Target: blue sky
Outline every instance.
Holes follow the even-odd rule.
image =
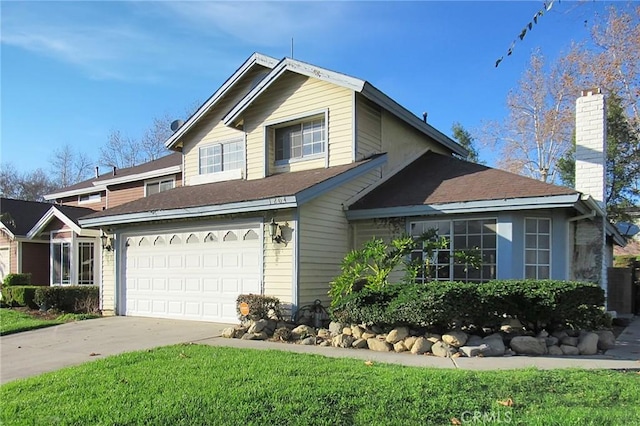
[[[137,139],[151,125],[153,118],[165,115],[182,119],[187,111],[205,101],[247,57],[256,51],[279,58],[290,56],[292,36],[296,59],[365,79],[420,117],[427,110],[430,123],[448,135],[455,120],[473,132],[488,120],[500,120],[506,115],[505,102],[508,91],[516,86],[533,49],[539,47],[550,60],[568,48],[571,41],[588,40],[591,23],[611,2],[557,1],[527,36],[515,44],[514,54],[495,67],[495,63],[537,11],[543,7],[543,1],[525,2],[251,2],[118,2],[114,1],[32,2],[1,1],[1,161],[13,163],[22,172],[40,167],[47,170],[52,151],[67,144],[97,160],[99,148],[113,129]],[[486,151],[481,156],[491,164],[492,154]]]

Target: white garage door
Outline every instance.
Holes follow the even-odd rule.
[[[5,276],[9,273],[10,269],[10,259],[9,254],[10,252],[8,247],[3,247],[1,248],[0,249],[0,282],[3,281]]]
[[[124,293],[120,313],[127,315],[237,323],[236,299],[239,294],[260,293],[262,243],[260,239],[260,228],[257,223],[250,226],[230,226],[223,228],[200,229],[189,232],[164,232],[126,237],[124,285]]]

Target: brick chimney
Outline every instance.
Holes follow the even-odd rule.
[[[601,209],[598,213],[596,207],[592,208],[595,214],[587,219],[575,220],[572,271],[572,279],[598,283],[607,292],[607,272],[608,262],[606,238],[606,208],[605,204],[606,172],[606,114],[605,99],[600,89],[583,90],[576,102],[576,118],[575,189],[594,200]]]

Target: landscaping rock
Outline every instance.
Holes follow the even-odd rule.
[[[544,330],[540,331],[536,337],[541,338],[546,338],[550,335],[549,334],[546,330],[542,329]]]
[[[342,334],[349,335],[351,336],[352,335],[352,331],[351,327],[344,327],[342,331]]]
[[[242,335],[241,340],[256,340],[256,335],[253,333],[246,333]]]
[[[341,334],[344,327],[345,326],[341,323],[332,321],[329,325],[329,330],[332,335],[336,335]]]
[[[393,329],[387,334],[386,341],[391,344],[394,344],[402,340],[408,336],[409,334],[409,329],[406,327],[398,327]]]
[[[453,347],[442,341],[437,341],[439,342],[434,343],[431,348],[431,352],[436,356],[441,357],[450,357],[458,351]]]
[[[484,344],[476,346],[463,346],[459,348],[459,350],[464,356],[471,357],[475,357],[481,355],[483,355],[483,352],[488,349],[488,345]]]
[[[558,338],[559,341],[563,341],[561,340],[569,335],[564,330],[560,330],[552,333],[551,336]]]
[[[611,330],[600,330],[595,332],[598,336],[598,349],[602,350],[606,350],[615,348],[616,344],[616,338]]]
[[[247,332],[250,333],[259,333],[263,331],[267,326],[269,322],[265,319],[260,319],[256,321],[252,321],[250,326]]]
[[[268,319],[270,320],[267,320],[267,324],[264,330],[265,331],[270,335],[273,335],[274,332],[277,327],[278,322],[272,319]]]
[[[351,328],[352,334],[354,337],[354,338],[358,339],[362,338],[364,331],[365,330],[361,327],[357,325],[352,325]]]
[[[433,343],[426,338],[424,337],[418,337],[414,343],[411,347],[411,353],[414,354],[420,354],[420,355],[425,353],[431,351],[431,350]]]
[[[315,329],[307,325],[300,325],[298,326],[292,330],[292,338],[295,340],[300,340],[310,336],[315,336]]]
[[[581,355],[593,355],[597,354],[599,337],[596,333],[591,332],[587,332],[582,334],[579,340],[577,347]]]
[[[432,333],[427,333],[423,336],[432,343],[435,343],[442,340],[442,336],[438,334]]]
[[[382,334],[383,332],[382,328],[374,324],[370,328],[371,331],[377,334]]]
[[[391,351],[392,347],[390,344],[385,341],[382,341],[375,338],[371,338],[367,339],[367,345],[370,350],[383,352],[387,352]]]
[[[548,347],[553,346],[557,346],[559,342],[559,340],[557,337],[553,336],[550,336],[545,338],[545,343]]]
[[[329,341],[325,340],[323,340],[319,345],[319,346],[326,347],[331,346],[331,343]]]
[[[506,348],[501,334],[497,333],[485,337],[482,340],[483,344],[488,347],[483,353],[484,356],[491,357],[504,356]]]
[[[311,336],[301,340],[300,343],[302,345],[315,345],[316,343],[316,338],[312,336]]]
[[[355,340],[353,336],[342,333],[338,335],[333,337],[332,342],[331,341],[332,346],[337,347],[347,348],[351,347],[353,343]]]
[[[465,346],[478,346],[482,344],[482,339],[480,336],[476,335],[470,335],[467,340],[465,344]]]
[[[253,332],[254,337],[255,338],[251,340],[266,340],[269,338],[269,334],[265,331],[260,331],[262,332],[254,333]],[[251,333],[246,333],[249,334]]]
[[[523,329],[523,325],[519,319],[515,318],[508,318],[502,322],[500,330],[504,332],[511,332],[521,330]]]
[[[564,345],[559,346],[564,355],[571,355],[575,356],[580,354],[580,353],[579,349],[575,346],[569,345],[562,344]]]
[[[235,331],[234,327],[228,327],[223,330],[221,336],[224,338],[233,338],[234,336]]]
[[[448,332],[442,336],[442,341],[454,347],[458,348],[462,346],[466,343],[468,339],[468,335],[461,331],[453,330]]]
[[[286,327],[280,327],[275,330],[273,334],[274,339],[281,341],[287,342],[291,340],[292,338],[292,333],[290,329]]]
[[[394,351],[398,353],[404,352],[407,351],[407,347],[405,345],[403,341],[399,341],[394,344],[393,345]]]
[[[573,346],[577,346],[579,342],[579,339],[576,337],[572,337],[567,335],[567,336],[564,337],[560,339],[560,343],[563,345]]]
[[[372,331],[368,330],[365,330],[360,337],[366,340],[370,338],[375,338],[376,335],[377,334]]]
[[[516,336],[511,340],[510,345],[513,350],[518,354],[527,355],[544,355],[547,350],[546,345],[535,337],[527,336]]]
[[[408,336],[403,340],[405,347],[409,350],[411,349],[418,338],[419,337],[413,336]]]
[[[550,345],[552,346],[548,346],[548,353],[549,355],[558,356],[564,355],[564,353],[560,347],[556,345]]]
[[[331,336],[331,334],[329,330],[322,328],[323,329],[319,329],[317,333],[317,336],[323,339],[329,339]]]
[[[234,331],[233,338],[238,338],[238,339],[243,337],[247,331],[247,328],[240,326],[236,326],[235,328],[234,326]]]
[[[290,330],[294,329],[296,326],[297,325],[288,322],[282,321],[278,321],[276,324],[276,329],[281,328],[287,328]]]
[[[362,349],[367,347],[367,340],[360,338],[361,339],[357,339],[352,343],[352,347],[358,349]]]

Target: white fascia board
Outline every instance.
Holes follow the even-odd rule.
[[[93,182],[96,187],[100,186],[105,187],[118,184],[125,183],[153,178],[179,173],[181,170],[181,165],[177,165],[164,168],[141,173],[118,177],[98,182]]]
[[[11,239],[16,239],[16,237],[14,234],[4,223],[0,222],[0,229],[6,233],[10,238]]]
[[[285,58],[253,89],[222,119],[223,123],[228,126],[232,123],[274,82],[286,71],[289,71],[335,84],[342,87],[359,92],[363,89],[365,82],[362,80],[329,70],[289,58]]]
[[[173,148],[180,137],[196,124],[229,90],[238,81],[256,64],[268,68],[274,68],[279,61],[275,58],[258,53],[254,53],[234,72],[212,96],[173,134],[165,141],[165,146],[169,149]]]
[[[295,196],[284,196],[260,200],[209,206],[193,207],[126,214],[78,220],[82,227],[97,227],[111,225],[115,225],[146,222],[158,220],[168,220],[220,215],[226,214],[291,208],[295,208],[298,204]]]
[[[479,213],[499,211],[505,211],[558,208],[567,207],[574,207],[579,198],[579,193],[559,196],[537,197],[496,200],[487,200],[467,202],[430,205],[406,206],[361,210],[348,210],[346,213],[347,219],[352,220],[391,217],[430,216],[450,214],[458,214]]]
[[[44,229],[53,218],[57,218],[70,228],[74,232],[79,235],[81,234],[81,228],[77,225],[63,213],[54,206],[52,206],[41,218],[27,234],[27,238],[31,239]]]
[[[90,194],[106,190],[106,185],[103,185],[102,182],[97,183],[93,181],[93,186],[89,186],[84,188],[77,189],[69,191],[64,191],[45,195],[44,198],[46,200],[54,200],[59,198],[63,198],[73,196],[86,194]]]
[[[455,153],[463,157],[468,157],[469,151],[441,132],[419,118],[381,91],[370,84],[366,83],[361,93],[367,98],[385,109],[416,129],[425,134],[446,147],[450,149]]]
[[[306,203],[319,196],[370,171],[383,165],[387,160],[387,155],[383,154],[376,158],[327,180],[319,183],[296,194],[296,198],[299,205]]]

